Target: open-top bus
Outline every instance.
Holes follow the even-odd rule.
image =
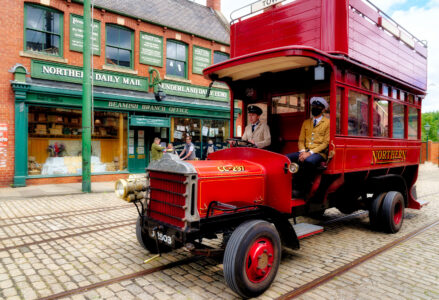
[[[119,195],[136,203],[139,213],[136,231],[139,243],[151,252],[161,252],[184,246],[193,250],[203,238],[215,238],[222,233],[224,250],[224,276],[229,287],[243,297],[252,297],[263,293],[274,279],[280,262],[281,246],[299,249],[299,239],[322,231],[322,227],[299,224],[292,225],[289,219],[304,215],[320,215],[328,208],[335,207],[345,214],[360,209],[368,210],[371,225],[374,229],[394,233],[402,227],[405,208],[418,209],[422,207],[413,190],[419,168],[421,103],[426,93],[426,74],[427,46],[366,0],[302,0],[288,1],[262,0],[245,7],[249,11],[231,22],[231,59],[205,69],[204,74],[212,80],[225,82],[231,89],[231,125],[233,129],[235,100],[241,100],[245,107],[250,104],[261,106],[271,129],[272,146],[267,150],[245,147],[233,147],[210,154],[207,161],[181,161],[176,156],[165,154],[163,159],[152,163],[148,167],[146,193],[128,193],[130,183],[120,182],[115,186]],[[302,198],[292,198],[295,167],[284,154],[299,150],[297,144],[302,122],[310,116],[309,99],[314,96],[324,97],[329,104],[330,136],[328,160],[322,164],[307,196]]]

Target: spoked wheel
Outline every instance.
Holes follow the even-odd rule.
[[[142,230],[141,221],[141,217],[139,216],[136,223],[136,236],[138,241],[140,245],[151,253],[153,254],[157,254],[158,253],[157,246],[155,239],[151,238],[148,234]],[[168,246],[159,243],[159,248],[161,253],[164,253],[172,251],[172,248]]]
[[[281,254],[281,243],[279,235],[274,225],[262,220],[251,220],[240,225],[232,234],[226,246],[223,263],[224,267],[224,276],[227,283],[231,289],[242,297],[246,298],[255,297],[263,293],[272,283],[276,275],[279,266]]]
[[[390,191],[385,197],[383,201],[381,212],[381,216],[383,228],[384,231],[390,233],[395,233],[399,231],[402,225],[404,216],[404,198],[402,194],[395,191]]]

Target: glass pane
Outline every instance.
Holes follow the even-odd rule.
[[[183,62],[176,61],[176,75],[178,76],[185,77],[185,63]]]
[[[363,94],[352,91],[349,91],[348,102],[349,107],[348,110],[349,113],[348,118],[348,135],[367,136],[368,134],[368,96]]]
[[[344,90],[343,88],[337,88],[336,105],[336,132],[337,134],[341,134],[341,101],[343,96]]]
[[[361,80],[361,86],[363,89],[370,90],[370,79],[366,77],[362,77]]]
[[[130,67],[131,67],[131,51],[120,49],[119,50],[119,66]]]
[[[389,87],[387,85],[383,84],[382,87],[382,94],[386,96],[389,96]]]
[[[398,90],[396,88],[392,88],[392,98],[397,99],[398,99]]]
[[[177,44],[177,59],[181,61],[186,61],[186,46],[181,44]]]
[[[375,93],[379,93],[379,83],[375,81],[373,81],[373,92]]]
[[[119,42],[119,36],[118,29],[114,27],[110,26],[107,26],[106,29],[106,37],[107,45],[109,45],[118,46]]]
[[[107,46],[106,49],[106,62],[107,64],[116,65],[118,64],[118,49],[116,48],[111,47]]]
[[[288,113],[301,112],[305,111],[305,99],[304,101],[305,95],[303,94],[295,94],[291,95],[287,95],[275,97],[272,98],[272,113],[275,114],[281,114]]]
[[[176,75],[176,68],[177,70],[176,62],[173,60],[168,58],[166,62],[166,73],[169,75]]]
[[[396,103],[393,103],[393,138],[398,138],[403,139],[404,137],[404,105]]]
[[[119,47],[127,49],[131,49],[131,38],[132,32],[127,30],[119,29],[119,39],[120,39],[119,43]]]
[[[40,30],[44,30],[45,15],[45,11],[28,5],[27,10],[27,28],[31,28]]]
[[[43,51],[50,54],[58,55],[59,53],[59,48],[60,40],[59,36],[46,33],[48,34],[45,34],[46,43],[45,44],[45,49],[44,47]]]
[[[177,48],[176,43],[173,42],[168,40],[167,43],[167,58],[176,59],[177,55]]]
[[[174,146],[178,153],[182,151],[184,147],[186,136],[192,136],[192,142],[195,146],[196,150],[196,155],[199,159],[201,156],[201,119],[185,118],[174,118],[174,126],[171,130],[171,136]]]
[[[229,59],[229,55],[226,53],[218,52],[214,52],[214,64],[216,64],[224,61],[228,59]]]
[[[410,107],[409,106],[408,125],[408,139],[418,139],[418,111],[416,108]]]
[[[45,34],[36,31],[30,30],[26,30],[26,49],[32,51],[42,51],[43,47],[44,40]]]
[[[373,135],[377,137],[388,137],[388,112],[389,102],[387,101],[377,99],[374,101],[373,114]]]

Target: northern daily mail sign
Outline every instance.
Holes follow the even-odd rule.
[[[79,67],[33,60],[31,66],[31,77],[36,78],[67,82],[82,84],[83,79],[83,69]],[[100,86],[141,91],[148,91],[148,78],[144,77],[134,76],[111,72],[97,71],[95,70],[93,74],[94,78],[93,84],[96,86]]]

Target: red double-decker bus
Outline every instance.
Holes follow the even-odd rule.
[[[242,297],[257,296],[266,290],[274,279],[280,262],[281,246],[299,248],[299,239],[324,230],[320,227],[293,224],[288,220],[297,216],[322,214],[327,208],[336,207],[345,214],[360,209],[368,210],[371,225],[374,229],[392,233],[397,232],[402,226],[405,208],[419,209],[424,205],[417,200],[413,189],[418,173],[421,138],[421,105],[426,92],[427,46],[366,0],[300,0],[290,1],[260,0],[240,10],[231,25],[231,59],[205,69],[204,74],[212,80],[225,82],[231,89],[231,125],[234,119],[234,100],[241,100],[245,106],[256,105],[263,110],[271,130],[271,147],[267,150],[245,147],[234,147],[209,154],[208,161],[180,161],[177,157],[165,154],[163,159],[152,163],[147,169],[147,193],[127,195],[127,183],[117,185],[119,194],[138,205],[137,236],[140,244],[152,252],[168,251],[183,245],[192,250],[197,241],[223,234],[224,258],[224,273],[227,284]],[[330,136],[327,161],[320,166],[309,193],[301,198],[292,197],[292,184],[297,178],[297,167],[284,155],[298,150],[298,141],[302,123],[310,116],[309,99],[315,96],[323,97],[329,104]]]

